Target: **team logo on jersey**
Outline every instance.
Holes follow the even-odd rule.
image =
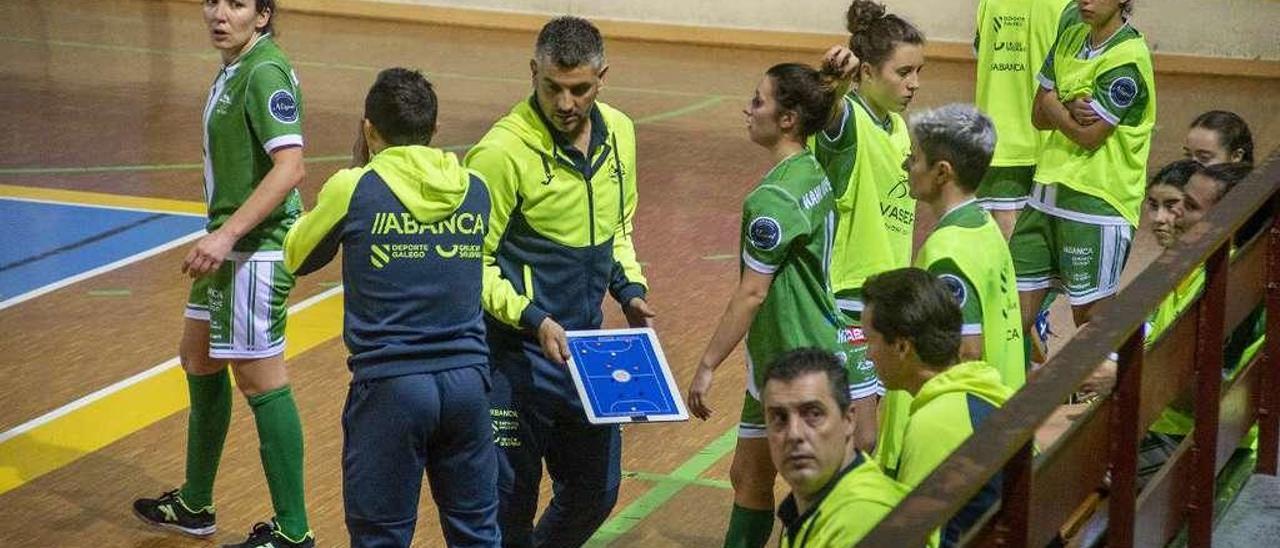
[[[967,301],[967,290],[963,281],[957,276],[950,274],[944,274],[938,277],[951,292],[957,304],[962,308]]]
[[[296,100],[288,90],[281,89],[276,91],[270,96],[269,103],[269,111],[272,117],[280,123],[291,124],[298,121],[298,109]]]
[[[1111,83],[1108,89],[1108,92],[1112,103],[1118,107],[1127,108],[1133,104],[1138,94],[1138,86],[1133,78],[1125,76],[1118,78]]]
[[[864,331],[859,327],[849,326],[838,330],[838,343],[842,344],[865,345],[867,340]]]
[[[768,217],[759,217],[751,222],[748,231],[748,239],[753,246],[763,251],[771,250],[778,246],[781,241],[782,233],[780,225],[775,219]]]

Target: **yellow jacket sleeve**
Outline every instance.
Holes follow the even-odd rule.
[[[520,328],[522,315],[532,304],[530,299],[516,291],[514,287],[502,274],[497,264],[496,254],[505,234],[512,214],[517,204],[519,177],[510,156],[493,144],[482,141],[470,150],[465,159],[466,166],[479,173],[486,182],[489,191],[491,206],[488,228],[483,247],[483,271],[482,306],[487,313],[502,322]],[[540,323],[545,313],[536,318],[525,319]],[[528,327],[537,328],[536,323]]]
[[[284,257],[285,267],[296,274],[303,275],[319,269],[333,259],[341,241],[342,222],[348,211],[350,201],[358,182],[365,172],[366,168],[343,169],[335,174],[322,186],[314,209],[303,214],[287,232],[284,243]]]
[[[632,236],[634,229],[633,220],[638,200],[637,179],[634,165],[620,167],[624,172],[622,194],[622,218],[615,231],[613,241],[613,256],[614,262],[610,284],[610,293],[619,303],[624,305],[634,297],[644,297],[647,292],[647,281],[643,275],[634,247]],[[624,141],[623,146],[629,146],[631,150],[619,151],[617,158],[635,158],[634,141]],[[619,146],[616,138],[613,146]]]

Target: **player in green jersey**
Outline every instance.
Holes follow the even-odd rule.
[[[188,426],[186,480],[183,486],[154,499],[135,500],[134,513],[148,523],[193,536],[209,536],[215,532],[213,485],[230,421],[232,393],[229,367],[235,372],[236,384],[252,408],[260,441],[260,453],[275,513],[273,520],[255,526],[243,546],[311,546],[315,544],[307,520],[303,489],[303,437],[298,413],[283,361],[286,300],[294,278],[283,266],[282,238],[299,214],[302,205],[296,187],[304,177],[301,128],[302,106],[297,80],[287,58],[272,38],[272,22],[277,12],[274,0],[206,0],[203,4],[204,19],[214,47],[221,53],[222,66],[212,86],[204,113],[204,188],[209,212],[208,235],[198,240],[181,267],[194,280],[186,310],[179,358],[187,375],[191,407]]]
[[[920,85],[920,73],[924,64],[924,35],[909,22],[885,11],[883,4],[860,0],[852,2],[846,15],[850,47],[837,46],[828,51],[823,60],[824,66],[852,71],[858,87],[839,103],[840,114],[813,138],[811,147],[832,183],[838,212],[831,280],[840,308],[856,323],[861,309],[860,288],[864,278],[881,271],[904,266],[910,263],[916,203],[908,194],[906,173],[902,163],[911,150],[907,126],[900,114],[911,102]]]
[[[964,361],[982,360],[1000,373],[1000,382],[1015,391],[1025,383],[1025,366],[1019,306],[1012,260],[1003,237],[991,216],[978,204],[974,194],[986,170],[996,142],[996,130],[991,120],[970,105],[953,104],[918,114],[911,119],[912,153],[908,160],[911,195],[931,210],[938,222],[916,254],[914,265],[938,277],[950,288],[963,312],[963,325],[959,358]],[[911,394],[901,390],[889,390],[881,402],[877,458],[891,473],[897,462],[912,401]]]
[[[769,456],[760,392],[767,366],[788,350],[810,346],[844,354],[850,336],[840,318],[828,280],[835,218],[831,184],[805,143],[807,137],[820,130],[828,121],[843,86],[838,77],[800,64],[780,64],[769,69],[744,112],[751,141],[769,150],[776,163],[744,201],[741,231],[740,282],[698,364],[686,395],[692,415],[705,420],[712,414],[708,398],[715,370],[745,336],[748,374],[737,444],[731,471],[735,502],[724,546],[763,547],[772,532],[775,470]],[[861,361],[847,361],[851,376]]]
[[[981,0],[978,6],[974,44],[977,60],[975,104],[994,121],[999,137],[991,163],[977,192],[981,206],[990,211],[1006,239],[1012,232],[1014,224],[1030,193],[1040,147],[1047,134],[1034,128],[1031,122],[1032,103],[1038,86],[1036,74],[1061,28],[1079,20],[1074,0]]]
[[[1120,273],[1126,263],[1142,200],[1148,155],[1157,108],[1150,51],[1142,35],[1126,22],[1133,0],[1078,0],[1082,22],[1063,29],[1038,75],[1041,83],[1031,116],[1037,129],[1052,130],[1039,156],[1029,207],[1020,214],[1010,244],[1019,284],[1024,331],[1029,333],[1048,289],[1057,287],[1067,295],[1076,325],[1086,324],[1095,305],[1118,292]]]
[[[852,446],[856,413],[851,406],[846,377],[840,360],[828,352],[816,349],[803,349],[787,353],[771,366],[763,388],[769,447],[773,463],[792,491],[779,507],[778,516],[784,526],[780,544],[783,548],[849,546],[857,544],[905,495],[905,487],[884,475],[873,459]]]

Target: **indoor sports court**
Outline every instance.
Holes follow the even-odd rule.
[[[189,280],[178,271],[189,244],[202,233],[201,110],[220,59],[209,44],[196,3],[152,0],[0,0],[0,113],[7,129],[0,140],[0,372],[0,546],[208,546],[209,542],[160,533],[131,516],[129,502],[138,495],[160,493],[182,479],[188,397],[176,354]],[[737,280],[741,199],[771,165],[767,155],[747,139],[742,111],[765,68],[785,60],[816,63],[820,50],[729,47],[612,38],[604,27],[610,70],[600,99],[627,112],[637,124],[639,200],[634,239],[658,315],[654,323],[677,383],[683,390]],[[422,69],[440,94],[439,129],[432,144],[463,155],[511,105],[530,95],[529,60],[535,32],[292,12],[286,0],[277,23],[279,42],[292,58],[306,100],[304,203],[309,210],[324,179],[349,163],[365,92],[379,70],[394,65]],[[731,502],[728,468],[734,445],[744,368],[739,348],[714,381],[711,420],[625,426],[621,496],[613,514],[591,540],[598,546],[719,546]],[[342,336],[341,267],[337,262],[299,281],[289,299],[287,363],[305,433],[306,497],[312,526],[320,545],[346,545],[341,484],[342,408],[350,378]],[[1185,125],[1208,106],[1234,111],[1249,121],[1261,157],[1280,144],[1280,75],[1194,74],[1183,61],[1177,73],[1159,71],[1159,118],[1152,147],[1151,166],[1180,157]],[[270,513],[251,415],[239,394],[216,486],[222,543]],[[972,100],[974,63],[940,47],[930,56],[913,109]],[[437,516],[424,485],[414,546],[442,546]],[[1158,253],[1148,232],[1139,231],[1127,278]],[[612,300],[605,302],[606,326],[626,325]],[[929,229],[932,220],[919,219],[917,237]],[[1057,335],[1070,336],[1064,319]],[[844,4],[832,2],[834,18]]]

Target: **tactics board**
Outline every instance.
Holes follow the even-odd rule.
[[[688,419],[688,414],[654,331],[648,328],[570,331],[567,335],[570,354],[569,367],[589,421],[594,424],[666,421],[683,421]]]

